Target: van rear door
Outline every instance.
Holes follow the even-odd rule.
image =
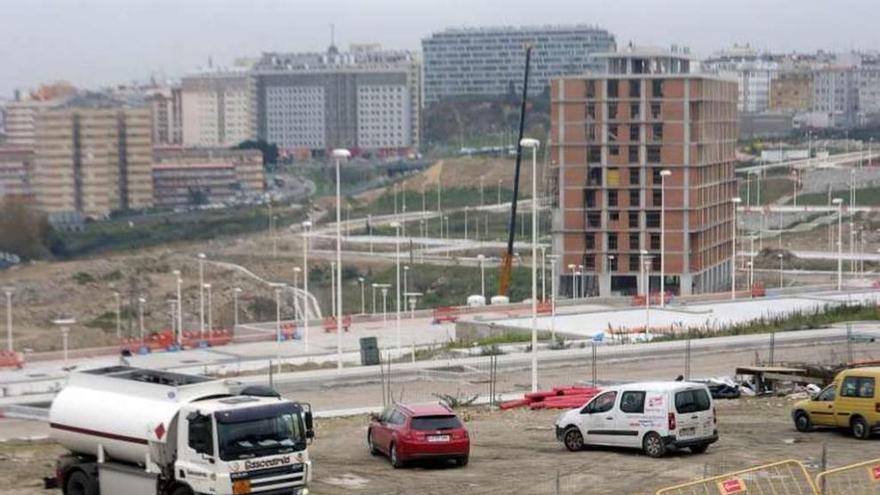
[[[712,436],[714,429],[712,404],[710,395],[705,387],[695,387],[690,389],[679,390],[674,393],[674,403],[677,427],[674,433],[678,439],[683,441]]]

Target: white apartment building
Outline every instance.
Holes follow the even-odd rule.
[[[732,48],[722,51],[703,61],[702,66],[704,70],[735,77],[738,83],[738,112],[743,113],[755,113],[762,112],[768,109],[770,105],[770,96],[771,82],[774,76],[779,69],[779,64],[771,54],[758,52],[747,45],[743,46],[734,45]]]
[[[226,71],[222,72],[206,72],[187,76],[182,79],[181,99],[183,128],[182,138],[184,146],[233,146],[254,137],[251,125],[251,111],[248,73],[244,71]]]

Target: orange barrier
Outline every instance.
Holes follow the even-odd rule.
[[[551,301],[544,301],[538,303],[537,308],[537,314],[551,314],[553,309]]]
[[[0,368],[14,368],[21,369],[24,364],[23,356],[19,353],[11,351],[0,351]]]
[[[433,324],[439,324],[443,322],[456,322],[459,317],[459,309],[454,307],[438,307],[433,310]]]
[[[632,306],[645,306],[645,296],[641,295],[635,295],[632,299]],[[654,292],[650,294],[650,304],[656,306],[660,305],[661,298],[661,294],[658,292]],[[663,293],[663,298],[664,304],[668,304],[672,301],[673,296],[672,292],[667,291]]]
[[[751,297],[766,297],[766,291],[765,287],[763,283],[755,283],[751,289]]]
[[[330,317],[326,317],[323,321],[324,330],[328,333],[338,330],[338,327],[336,318]],[[343,331],[348,332],[351,325],[352,319],[350,315],[348,315],[343,318],[342,323]]]
[[[295,322],[289,322],[291,323],[281,324],[281,336],[283,340],[290,340],[294,339],[296,334],[297,326]]]

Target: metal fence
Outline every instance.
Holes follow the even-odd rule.
[[[821,495],[880,495],[880,459],[873,460],[826,471],[817,476],[816,485]]]
[[[813,481],[802,463],[794,460],[769,464],[662,489],[658,491],[656,495],[776,495],[780,494],[793,495],[817,495],[817,491]]]

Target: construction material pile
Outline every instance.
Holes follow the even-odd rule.
[[[533,410],[538,409],[568,409],[580,407],[585,404],[600,392],[600,389],[593,387],[584,387],[570,386],[568,387],[555,387],[550,390],[546,390],[526,393],[522,399],[505,402],[500,405],[500,409],[504,410],[522,407],[528,407]]]

